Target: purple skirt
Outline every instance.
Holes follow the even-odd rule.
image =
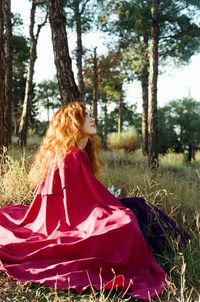
[[[156,253],[161,254],[165,251],[173,250],[173,243],[174,241],[180,245],[186,245],[190,238],[186,231],[180,226],[172,219],[155,206],[153,206],[140,197],[136,197],[132,198],[129,198],[120,198],[119,201],[126,207],[132,210],[136,216],[138,220],[139,225],[144,237],[149,243],[151,247]]]

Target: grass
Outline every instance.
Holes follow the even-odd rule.
[[[181,250],[177,243],[173,243],[173,253],[159,256],[158,259],[164,267],[171,279],[171,286],[165,291],[164,295],[154,301],[165,302],[200,302],[200,259],[199,255],[200,247],[200,176],[200,152],[197,156],[196,162],[191,165],[184,163],[184,156],[170,153],[165,156],[160,157],[160,168],[154,180],[149,171],[144,158],[139,150],[129,154],[122,152],[104,152],[102,159],[104,170],[104,174],[102,180],[106,186],[114,185],[117,188],[122,188],[122,196],[143,196],[152,203],[157,205],[164,211],[184,226],[191,236],[191,241],[187,248]],[[88,302],[112,302],[138,301],[129,297],[120,295],[114,291],[108,292],[96,292],[92,288],[80,296],[71,291],[66,292],[54,290],[50,288],[32,283],[24,284],[14,281],[1,272],[0,279],[0,301],[32,301],[36,302],[43,301],[51,302],[49,301]],[[3,161],[3,173],[0,177],[1,186],[0,189],[0,205],[11,203],[30,203],[32,199],[32,193],[29,189],[27,181],[27,174],[33,154],[32,151],[21,152],[15,149],[10,151],[9,155],[5,155]]]

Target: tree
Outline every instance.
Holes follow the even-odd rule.
[[[163,106],[165,107],[159,108],[158,109],[158,135],[159,139],[158,144],[158,150],[159,154],[164,154],[170,149],[176,152],[181,152],[181,148],[179,140],[178,135],[175,130],[175,128],[171,118],[171,114],[170,107],[167,105]]]
[[[41,106],[45,108],[47,111],[47,121],[51,120],[50,119],[50,110],[53,110],[60,107],[61,103],[61,101],[59,95],[59,91],[58,84],[56,80],[46,80],[44,81],[43,81],[37,85],[36,95],[35,99],[36,97],[37,102],[41,104]]]
[[[94,20],[94,6],[95,8],[94,2],[91,6],[90,4],[91,0],[69,0],[66,2],[67,14],[67,26],[73,29],[75,28],[77,40],[76,38],[76,56],[77,74],[79,91],[82,98],[84,98],[85,92],[85,88],[83,76],[83,68],[82,64],[83,58],[83,54],[84,52],[82,42],[82,34],[85,32],[89,31],[91,29],[91,25]]]
[[[104,8],[102,16],[99,17],[102,24],[103,29],[118,37],[117,46],[120,50],[122,59],[124,61],[123,68],[127,75],[127,79],[130,80],[136,79],[141,82],[142,90],[142,105],[143,109],[142,120],[142,147],[144,155],[148,155],[148,92],[149,70],[149,56],[150,24],[150,14],[149,1],[137,1],[116,1],[112,2],[108,1],[100,1]],[[113,19],[109,22],[110,17]]]
[[[13,73],[12,86],[13,90],[12,97],[12,131],[13,135],[18,136],[19,125],[24,97],[26,79],[29,54],[28,38],[22,35],[22,30],[23,22],[19,14],[12,14],[12,32],[13,60]]]
[[[85,59],[84,72],[84,76],[87,87],[91,87],[86,94],[86,99],[91,99],[92,94],[91,91],[94,91],[94,78],[98,83],[98,101],[99,109],[97,109],[103,113],[103,120],[98,118],[98,126],[102,134],[103,145],[106,149],[107,135],[111,128],[109,124],[110,112],[108,115],[108,111],[110,104],[115,104],[117,112],[117,117],[115,113],[115,119],[111,121],[116,124],[112,126],[118,129],[118,132],[121,132],[125,123],[124,116],[125,118],[127,104],[124,102],[124,98],[123,85],[125,76],[124,70],[121,63],[121,54],[116,50],[110,49],[107,54],[102,55],[98,57],[96,69],[97,73],[95,77],[94,72],[94,60],[95,56],[93,54],[89,56]],[[88,92],[91,97],[87,97]]]
[[[103,30],[107,31],[118,37],[117,43],[121,46],[123,58],[127,63],[127,65],[132,73],[131,77],[140,81],[142,86],[143,104],[143,117],[142,121],[143,135],[143,153],[146,154],[148,153],[148,101],[148,84],[149,62],[149,43],[151,34],[150,30],[151,18],[151,12],[150,7],[151,1],[147,0],[128,0],[124,1],[120,0],[113,1],[99,0],[103,6],[104,10],[100,18]],[[174,62],[178,65],[187,64],[192,56],[200,50],[200,30],[198,22],[198,13],[200,6],[200,2],[195,0],[178,0],[174,1],[168,0],[159,0],[159,27],[160,31],[159,40],[159,60],[161,64],[168,62]]]
[[[95,119],[96,125],[98,122],[98,101],[99,85],[99,81],[98,76],[99,78],[98,71],[98,64],[97,53],[97,49],[95,46],[94,50],[93,61],[93,94],[92,98],[93,102],[93,116]]]
[[[61,98],[61,102],[64,104],[81,99],[79,93],[78,88],[75,82],[74,75],[72,69],[71,59],[69,53],[68,42],[66,30],[66,21],[63,6],[63,0],[46,0],[48,7],[49,19],[51,28],[53,48],[54,52],[55,66],[56,64],[58,82]]]
[[[100,102],[102,106],[104,114],[104,127],[100,130],[103,130],[104,135],[102,137],[104,148],[106,148],[107,126],[107,114],[108,106],[110,102],[114,101],[118,102],[119,98],[119,83],[123,82],[120,77],[120,71],[118,67],[119,63],[119,58],[117,53],[113,51],[108,52],[108,53],[97,58],[96,48],[92,53],[92,54],[88,52],[88,56],[85,58],[84,65],[84,76],[87,88],[86,93],[86,99],[94,100],[92,104],[90,104],[93,110],[93,113],[99,124],[99,118],[97,115],[98,110],[99,112]],[[98,104],[97,101],[97,93],[98,95]]]
[[[200,143],[200,103],[191,98],[182,98],[184,99],[175,100],[171,101],[168,105],[168,119],[178,137],[179,151],[187,152],[187,157],[188,161],[195,160],[195,152],[198,147]]]
[[[13,37],[13,92],[13,96],[12,101],[13,99],[12,108],[12,124],[13,134],[18,136],[18,132],[22,109],[24,97],[25,88],[27,73],[27,68],[29,56],[29,52],[28,39],[18,34],[14,34]]]
[[[11,102],[12,94],[11,95],[12,87],[12,47],[11,43],[12,39],[12,32],[10,4],[10,0],[3,0],[0,4],[0,67],[1,65],[0,72],[0,134],[1,132],[0,139],[0,154],[2,151],[4,146],[8,147],[11,142],[11,106],[12,100]]]
[[[159,29],[158,12],[159,4],[158,0],[151,0],[151,14],[152,18],[151,31],[151,35],[150,56],[150,60],[149,83],[149,103],[150,101],[149,110],[149,146],[148,161],[150,168],[155,169],[158,165],[158,143],[157,120],[157,91],[158,69],[158,49],[159,33]]]
[[[8,140],[7,144],[11,144],[12,126],[11,128],[12,121],[11,116],[12,118],[12,90],[13,84],[12,80],[13,74],[13,57],[12,36],[12,21],[11,8],[11,4],[10,0],[5,0],[5,7],[4,9],[5,19],[5,67],[6,65],[5,72],[5,101],[6,105],[5,110],[6,121],[7,133],[7,140]]]
[[[93,116],[95,119],[96,124],[98,124],[98,113],[99,93],[99,75],[100,77],[99,70],[99,59],[97,53],[97,49],[96,47],[92,50],[88,50],[85,57],[83,68],[83,73],[86,85],[85,101],[90,105]]]
[[[35,15],[38,4],[37,0],[32,0],[32,4],[30,18],[29,34],[30,36],[29,62],[25,91],[23,106],[19,128],[19,144],[22,146],[26,145],[27,141],[27,135],[29,123],[29,121],[31,114],[31,101],[33,97],[33,79],[35,62],[37,57],[37,45],[39,36],[41,29],[45,24],[47,19],[47,14],[42,23],[37,26],[37,30],[35,35],[34,33],[35,21]]]

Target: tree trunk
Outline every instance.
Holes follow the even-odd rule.
[[[149,105],[148,100],[148,84],[149,76],[148,67],[146,66],[143,70],[143,72],[141,76],[142,94],[142,105],[143,109],[142,116],[142,148],[143,154],[144,156],[148,156],[148,109]]]
[[[96,46],[94,49],[93,66],[93,117],[95,118],[95,122],[97,126],[98,120],[98,68],[97,59],[97,55],[96,48],[97,50]]]
[[[12,71],[12,48],[11,44],[12,36],[10,37],[12,33],[11,27],[11,23],[10,0],[2,0],[0,3],[0,153],[2,153],[4,147],[8,147],[11,142],[11,95],[12,87],[11,83]],[[10,53],[6,52],[10,51]]]
[[[151,36],[150,59],[150,64],[149,87],[149,124],[149,153],[148,162],[151,169],[154,170],[158,167],[158,141],[157,118],[157,91],[158,69],[158,45],[159,37],[158,14],[158,0],[151,0],[151,15],[152,19],[151,32]]]
[[[187,161],[191,163],[193,161],[195,161],[195,149],[193,144],[191,143],[189,143],[188,148],[188,150]]]
[[[49,17],[52,35],[52,40],[54,53],[55,63],[57,71],[57,75],[60,92],[61,97],[61,101],[64,105],[70,102],[76,101],[81,99],[78,89],[74,79],[74,75],[72,69],[71,59],[69,53],[68,42],[66,30],[66,23],[63,6],[63,0],[46,0],[48,7]]]
[[[106,151],[107,149],[107,143],[108,127],[108,118],[107,107],[107,103],[105,100],[104,109],[104,127],[103,131],[104,129],[103,134],[104,132],[103,141],[103,147]]]
[[[1,65],[0,72],[0,134],[1,132],[0,139],[0,153],[1,155],[3,146],[5,146],[6,142],[5,137],[6,137],[5,118],[5,58],[4,47],[2,47],[4,44],[4,1],[1,1],[0,4],[0,67]]]
[[[122,116],[123,108],[123,97],[122,94],[119,100],[118,113],[118,133],[119,135],[122,131],[123,127],[123,120]]]
[[[5,120],[7,132],[7,139],[6,137],[7,143],[5,144],[9,145],[11,144],[12,126],[12,77],[13,71],[12,73],[13,58],[12,37],[12,30],[11,9],[11,1],[9,0],[5,0],[5,52],[5,105],[6,103],[5,110]]]
[[[76,29],[77,41],[76,60],[78,73],[77,71],[78,83],[78,85],[81,98],[84,99],[85,92],[85,88],[83,78],[83,74],[82,59],[83,55],[82,36],[82,31],[81,16],[80,9],[79,7],[80,1],[75,1],[75,7],[74,14],[75,12]]]
[[[37,4],[37,0],[33,0],[32,3],[31,13],[30,18],[30,26],[29,30],[30,38],[30,48],[29,52],[30,54],[28,70],[26,83],[25,88],[25,93],[22,112],[21,117],[19,128],[19,143],[22,147],[23,146],[27,144],[27,138],[29,122],[31,113],[32,105],[33,80],[34,72],[35,62],[37,58],[37,44],[40,31],[46,22],[46,20],[47,16],[42,24],[38,25],[37,32],[34,36],[35,16]]]

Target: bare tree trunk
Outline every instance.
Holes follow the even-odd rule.
[[[96,52],[97,47],[94,48],[93,66],[93,116],[95,119],[96,125],[98,121],[98,71],[97,54],[97,50]]]
[[[148,83],[149,76],[148,67],[145,67],[141,76],[142,94],[142,105],[143,109],[142,114],[142,147],[143,155],[147,156],[148,154],[148,106]]]
[[[195,148],[193,144],[191,143],[189,143],[188,148],[187,161],[191,163],[193,161],[195,161]]]
[[[158,69],[158,47],[159,37],[158,14],[158,0],[151,0],[151,15],[152,19],[151,32],[151,36],[150,59],[150,65],[149,88],[149,100],[150,104],[149,109],[149,151],[148,163],[152,170],[155,170],[158,166],[158,141],[157,118],[157,91]]]
[[[0,133],[1,131],[0,140],[0,155],[2,152],[2,147],[6,145],[6,141],[5,139],[6,135],[5,120],[5,59],[4,46],[3,48],[4,42],[4,1],[1,1],[0,4],[0,67],[1,65],[0,72]]]
[[[47,98],[47,121],[48,123],[50,119],[50,115],[49,104],[49,98]]]
[[[78,0],[79,1],[75,1],[75,5],[74,9],[76,25],[77,44],[76,57],[77,68],[78,72],[77,71],[78,83],[79,91],[82,99],[83,98],[84,100],[85,90],[85,89],[83,77],[83,73],[82,60],[83,55],[82,36],[82,30],[81,17],[80,6],[79,8],[80,1]]]
[[[30,49],[29,51],[30,55],[29,64],[26,83],[25,88],[25,93],[22,112],[21,117],[19,128],[19,144],[22,146],[26,145],[27,141],[27,137],[29,122],[30,117],[31,113],[32,102],[33,80],[35,62],[37,58],[37,46],[39,35],[41,28],[45,25],[47,18],[47,14],[43,23],[39,25],[38,26],[36,35],[34,35],[35,17],[36,9],[37,5],[37,1],[33,0],[32,5],[30,17],[30,25],[29,29],[30,41]]]
[[[69,53],[68,42],[66,30],[66,23],[63,6],[63,0],[46,0],[48,7],[49,17],[52,35],[53,48],[54,52],[55,63],[57,71],[58,82],[61,96],[61,101],[64,105],[70,102],[76,101],[81,99],[78,89],[74,79],[74,75],[72,69],[71,59]]]
[[[13,71],[12,73],[13,58],[12,37],[12,31],[11,10],[11,1],[9,0],[5,0],[5,7],[4,11],[5,19],[5,105],[6,103],[5,110],[5,118],[7,133],[7,145],[11,145],[12,125],[12,77]]]
[[[123,127],[123,116],[122,118],[123,112],[123,96],[122,94],[119,100],[118,113],[118,133],[119,135],[122,131]]]
[[[103,133],[104,131],[103,142],[103,146],[106,151],[107,149],[107,144],[108,128],[108,120],[107,105],[107,101],[105,101],[104,106],[104,129]]]
[[[12,36],[11,15],[10,6],[10,0],[2,0],[0,3],[0,153],[2,153],[4,147],[8,147],[11,142],[11,106],[12,80],[11,82],[12,76],[12,48],[11,44]],[[10,51],[10,53],[6,52]]]

